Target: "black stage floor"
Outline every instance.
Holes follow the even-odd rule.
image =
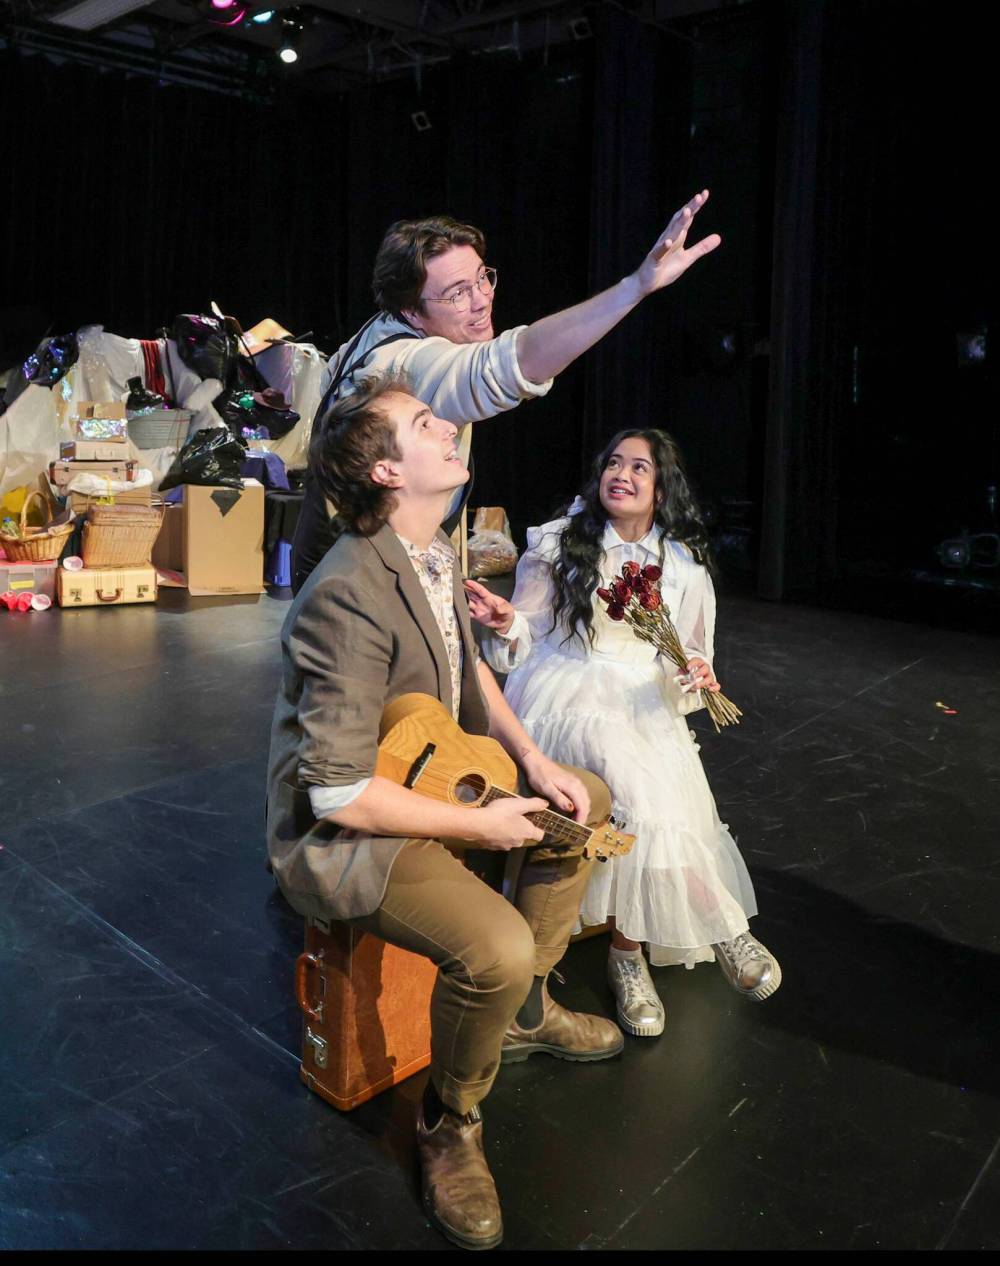
[[[857,616],[730,599],[722,604],[720,676],[747,715],[741,730],[702,738],[715,795],[751,866],[762,912],[753,927],[783,962],[784,987],[762,1006],[736,998],[713,966],[659,972],[669,1023],[660,1041],[629,1040],[621,1058],[588,1067],[538,1057],[503,1071],[485,1109],[487,1145],[503,1202],[507,1248],[1000,1248],[1000,1140],[997,919],[1000,684],[996,640]],[[302,932],[264,873],[261,819],[267,732],[278,669],[276,637],[287,604],[267,599],[0,618],[2,730],[0,856],[0,1248],[446,1248],[419,1209],[411,1119],[423,1076],[345,1116],[306,1092],[297,1077],[300,1032],[289,975]],[[571,947],[561,1001],[611,1014],[603,974],[604,937]]]

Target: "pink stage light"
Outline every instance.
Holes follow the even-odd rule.
[[[229,27],[239,25],[245,19],[247,12],[247,7],[238,0],[211,0],[211,8],[217,15],[209,18],[214,25]]]

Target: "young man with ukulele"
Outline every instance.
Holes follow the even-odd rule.
[[[549,846],[527,850],[512,904],[476,877],[456,855],[463,846],[507,851],[539,843],[544,833],[527,816],[550,806],[594,826],[610,813],[610,794],[599,778],[553,763],[528,738],[475,649],[455,555],[439,527],[453,493],[469,476],[457,453],[455,425],[437,418],[400,380],[370,383],[337,403],[313,436],[312,467],[322,492],[338,509],[348,529],[322,559],[292,604],[282,632],[283,676],[272,732],[269,777],[268,845],[275,876],[289,902],[304,915],[339,920],[431,959],[440,969],[431,1004],[432,1050],[430,1076],[416,1125],[426,1211],[452,1241],[470,1248],[492,1247],[502,1239],[500,1208],[483,1149],[479,1102],[488,1094],[500,1062],[518,1060],[538,1051],[577,1061],[604,1059],[622,1050],[622,1032],[607,1019],[567,1011],[550,998],[545,980],[566,949],[593,861]],[[381,716],[387,703],[413,691],[438,699],[467,733],[493,736],[517,763],[523,794],[472,807],[436,801],[375,773]]]

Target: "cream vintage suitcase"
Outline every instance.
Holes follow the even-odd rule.
[[[129,604],[155,602],[157,595],[157,579],[155,567],[147,566],[89,569],[70,571],[59,568],[57,586],[59,604],[64,607],[75,607]]]

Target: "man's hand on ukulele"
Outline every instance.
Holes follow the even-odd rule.
[[[493,629],[500,633],[506,633],[510,628],[514,618],[515,610],[511,603],[474,580],[464,580],[471,617],[486,627]]]
[[[474,841],[484,849],[506,851],[521,847],[530,842],[540,842],[544,837],[544,832],[527,818],[528,814],[541,811],[549,808],[547,801],[537,798],[511,797],[496,800],[482,808],[474,810],[477,833]]]
[[[562,813],[571,815],[578,822],[585,822],[590,810],[589,795],[582,782],[574,775],[537,749],[520,756],[520,762],[531,788],[551,802],[551,807]]]

